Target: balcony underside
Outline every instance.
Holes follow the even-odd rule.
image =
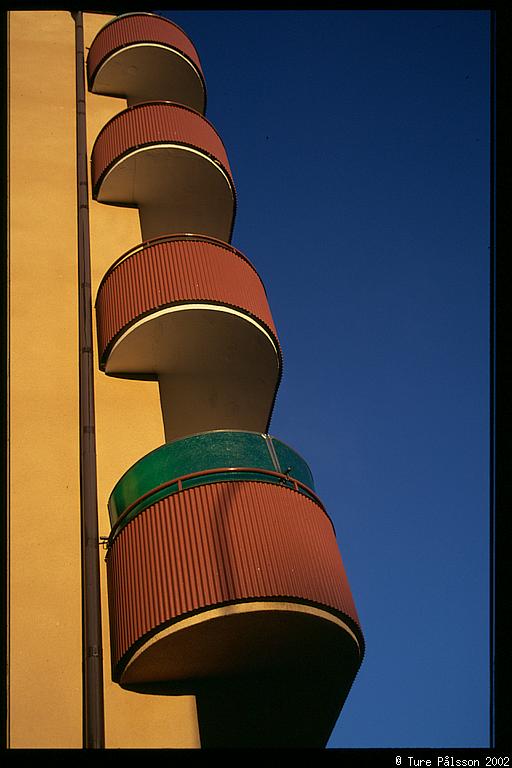
[[[351,628],[342,619],[326,610],[304,604],[279,601],[237,603],[203,612],[178,622],[156,633],[133,654],[120,675],[119,681],[122,686],[144,685],[148,693],[154,684],[164,681],[177,681],[242,676],[267,669],[300,670],[306,664],[329,670],[329,674],[339,676],[333,682],[339,691],[340,684],[339,675],[348,671],[354,673],[353,666],[358,664],[361,653],[359,641]]]
[[[107,374],[127,378],[158,378],[165,432],[167,441],[189,434],[215,429],[237,429],[266,432],[280,378],[281,366],[278,348],[269,332],[257,321],[234,309],[215,305],[181,304],[149,314],[129,327],[114,344],[103,368]]]
[[[91,89],[94,93],[125,98],[130,106],[141,102],[168,99],[188,106],[204,114],[206,97],[203,79],[197,69],[189,59],[173,48],[157,43],[147,42],[133,44],[113,52],[106,58],[98,69]]]
[[[229,176],[218,162],[205,153],[195,148],[178,144],[154,144],[133,151],[116,160],[106,173],[98,188],[97,197],[98,202],[138,207],[140,210],[141,233],[144,241],[169,233],[186,232],[203,234],[230,242],[234,221],[236,203],[234,189]]]
[[[167,99],[185,104],[202,113],[205,107],[206,90],[199,56],[192,42],[182,29],[165,17],[147,12],[126,13],[112,19],[102,27],[91,44],[87,59],[87,72],[89,89],[94,93],[127,98],[130,103]]]
[[[322,747],[326,744],[361,663],[362,650],[355,634],[345,621],[329,611],[305,604],[267,601],[234,604],[193,616],[157,633],[131,657],[118,682],[124,688],[142,693],[163,694],[190,692],[196,696],[202,747]]]

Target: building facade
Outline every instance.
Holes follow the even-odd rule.
[[[8,13],[9,231],[8,255],[9,467],[8,745],[12,748],[191,748],[215,746],[325,746],[363,658],[364,640],[329,516],[315,490],[309,465],[285,440],[268,434],[281,374],[282,354],[265,290],[254,264],[231,243],[238,199],[223,140],[206,117],[206,80],[197,51],[186,33],[166,18],[149,13],[109,14],[59,11],[15,11]]]

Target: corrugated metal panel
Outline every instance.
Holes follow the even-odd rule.
[[[112,20],[100,30],[91,45],[87,60],[87,69],[89,88],[92,88],[95,75],[99,67],[107,57],[120,48],[135,43],[151,42],[164,44],[176,49],[187,56],[194,64],[202,76],[201,64],[196,50],[189,38],[182,29],[164,17],[153,15],[140,14],[135,15],[129,15]]]
[[[92,150],[91,167],[93,194],[97,196],[102,178],[110,166],[125,154],[142,146],[154,144],[176,143],[191,146],[214,158],[223,168],[229,178],[234,192],[234,185],[226,152],[222,141],[209,121],[197,112],[181,104],[160,101],[137,104],[116,115],[103,127],[96,140]]]
[[[111,631],[112,658],[114,667],[133,644],[155,628],[192,612],[229,602],[251,599],[290,599],[323,605],[343,614],[359,628],[359,621],[330,521],[321,508],[305,497],[291,490],[260,483],[221,483],[193,488],[152,505],[126,526],[114,541],[107,558]]]
[[[278,345],[277,336],[263,284],[253,267],[241,253],[219,242],[188,238],[155,242],[121,260],[108,272],[99,289],[96,306],[100,363],[103,368],[108,356],[108,349],[120,332],[136,319],[150,311],[179,302],[215,302],[238,308],[257,318],[269,329]]]

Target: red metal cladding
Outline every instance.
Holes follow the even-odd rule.
[[[189,38],[179,27],[164,17],[147,14],[129,14],[112,20],[99,31],[90,48],[87,60],[87,68],[89,87],[93,86],[94,77],[101,64],[115,51],[132,44],[143,43],[157,43],[169,46],[179,51],[192,61],[199,73],[203,77],[200,61],[196,50]]]
[[[275,485],[253,482],[211,484],[188,489],[151,505],[128,524],[114,540],[107,557],[112,656],[114,668],[131,646],[153,630],[193,612],[240,600],[290,600],[322,606],[346,617],[358,632],[359,622],[331,523],[324,510],[301,493]]]
[[[91,167],[93,194],[96,197],[104,175],[112,165],[124,155],[140,147],[155,144],[182,144],[200,150],[218,162],[226,173],[234,191],[234,185],[226,152],[222,141],[209,121],[193,109],[180,104],[165,101],[139,103],[116,115],[103,127],[96,140],[92,150]]]
[[[111,344],[124,329],[143,315],[169,305],[186,302],[205,302],[223,304],[240,310],[258,319],[273,335],[277,344],[277,336],[264,287],[258,275],[248,260],[237,250],[221,241],[180,236],[156,239],[121,258],[107,273],[98,290],[96,305],[100,367],[104,367]]]

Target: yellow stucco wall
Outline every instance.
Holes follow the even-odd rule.
[[[80,510],[79,495],[76,210],[74,20],[68,11],[15,11],[8,14],[9,54],[9,317],[10,615],[9,716],[11,748],[78,748],[82,747]],[[96,369],[95,380],[99,524],[100,536],[110,532],[106,503],[114,484],[131,464],[164,441],[158,386],[152,382],[132,382],[107,378]],[[157,697],[127,693],[111,682],[105,564],[101,556],[103,612],[106,748],[195,747],[199,745],[194,697]],[[138,211],[90,202],[90,221],[93,301],[100,278],[115,259],[141,240]],[[127,105],[122,100],[87,94],[88,151],[103,123]],[[85,47],[109,17],[102,14],[84,14]]]

